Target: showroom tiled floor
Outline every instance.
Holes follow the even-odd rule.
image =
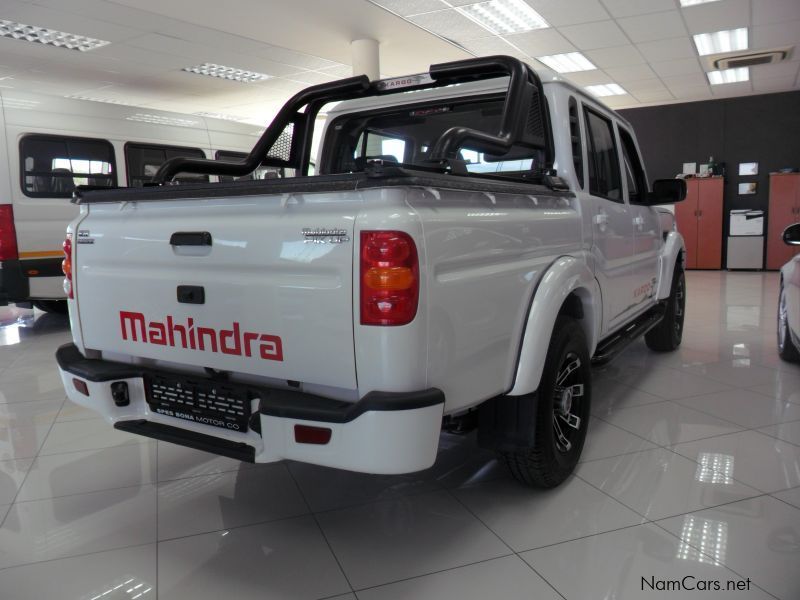
[[[473,438],[443,435],[438,463],[427,472],[405,476],[367,476],[294,463],[255,466],[117,432],[86,410],[65,402],[52,354],[69,336],[65,319],[10,307],[0,308],[0,594],[1,600],[304,599],[396,600],[401,598],[462,600],[698,598],[798,600],[800,586],[800,366],[780,362],[775,349],[776,274],[690,272],[685,343],[677,353],[658,356],[638,342],[605,369],[596,370],[593,413],[583,459],[573,477],[554,491],[533,491],[515,484],[490,455],[475,448]],[[687,577],[720,582],[750,580],[750,591],[655,592],[641,586]]]

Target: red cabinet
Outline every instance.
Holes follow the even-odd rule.
[[[785,245],[782,240],[782,232],[789,225],[800,221],[800,173],[771,173],[770,178],[767,244],[767,269],[779,269],[795,255],[800,251],[800,247]]]
[[[709,178],[695,178],[687,179],[687,196],[685,200],[675,205],[677,226],[685,241],[686,247],[686,266],[690,269],[721,269],[723,218],[723,194],[724,180],[721,176]]]

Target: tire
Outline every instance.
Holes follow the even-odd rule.
[[[538,390],[522,399],[533,403],[533,421],[529,426],[533,429],[532,446],[499,452],[500,457],[517,481],[533,487],[552,488],[563,482],[573,471],[579,459],[584,443],[589,420],[591,395],[591,369],[586,340],[582,327],[576,320],[565,316],[558,316],[547,352],[541,383]]]
[[[781,359],[791,362],[800,362],[800,352],[793,342],[788,323],[788,318],[786,302],[786,295],[783,283],[781,280],[777,316],[777,334],[778,352]]]
[[[666,352],[673,351],[681,345],[684,322],[686,294],[685,273],[677,264],[673,276],[670,294],[667,300],[667,305],[664,317],[659,323],[645,334],[646,345],[652,350],[660,352]]]
[[[35,307],[45,312],[66,315],[68,312],[68,305],[66,300],[34,300],[32,302]]]

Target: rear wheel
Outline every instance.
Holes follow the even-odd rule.
[[[34,300],[32,302],[35,307],[45,312],[66,315],[68,312],[67,300]]]
[[[783,282],[781,282],[778,307],[777,322],[777,336],[779,356],[784,360],[794,362],[800,362],[800,353],[793,342],[789,328],[786,295]]]
[[[500,456],[510,470],[515,479],[530,486],[552,488],[564,481],[572,472],[579,459],[584,443],[588,424],[591,393],[591,372],[587,346],[583,329],[577,321],[561,315],[556,321],[546,358],[541,382],[538,390],[524,400],[535,404],[533,411],[535,418],[529,426],[534,429],[532,447],[501,451]]]
[[[685,274],[680,265],[675,265],[670,294],[667,300],[666,312],[662,320],[645,334],[645,341],[648,347],[652,350],[663,352],[676,350],[681,343],[684,322],[686,295]]]

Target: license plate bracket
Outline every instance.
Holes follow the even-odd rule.
[[[151,410],[155,413],[233,431],[242,432],[247,431],[250,417],[250,396],[246,389],[233,384],[176,375],[149,374],[145,379],[146,400]]]

